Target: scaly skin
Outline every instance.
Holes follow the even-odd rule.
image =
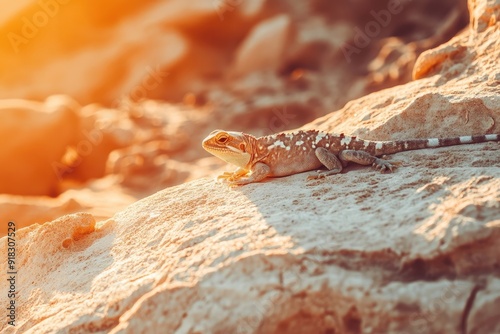
[[[217,178],[227,181],[231,185],[242,185],[260,181],[267,177],[275,177],[286,176],[317,169],[323,166],[329,169],[307,179],[315,179],[339,173],[350,161],[363,165],[370,165],[383,172],[387,171],[392,172],[396,165],[378,157],[383,155],[412,150],[494,141],[500,141],[500,134],[493,134],[444,138],[416,139],[397,141],[371,141],[358,139],[351,136],[339,135],[313,130],[290,133],[282,133],[258,138],[245,133],[220,130],[215,130],[204,139],[202,145],[205,150],[223,160],[238,167],[234,173],[226,172]]]

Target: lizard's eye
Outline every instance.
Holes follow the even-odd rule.
[[[223,144],[227,142],[228,138],[229,137],[224,136],[220,136],[222,137],[217,138],[217,142],[221,144]]]

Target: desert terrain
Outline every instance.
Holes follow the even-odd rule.
[[[356,1],[176,0],[143,2],[44,0],[9,3],[0,16],[0,143],[0,296],[3,312],[0,333],[446,333],[475,334],[500,332],[500,143],[494,142],[401,152],[386,158],[399,164],[394,173],[381,173],[369,167],[350,165],[342,173],[317,180],[306,179],[313,171],[237,187],[217,182],[216,175],[236,168],[202,150],[201,142],[212,130],[223,129],[263,136],[285,131],[314,129],[380,141],[500,133],[500,0],[412,0]]]

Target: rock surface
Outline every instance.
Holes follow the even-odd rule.
[[[315,181],[306,181],[308,172],[231,189],[204,176],[229,168],[214,158],[199,159],[201,138],[215,128],[239,127],[260,135],[307,123],[311,95],[309,89],[317,93],[315,76],[303,65],[284,79],[270,72],[254,73],[230,83],[231,89],[205,89],[223,102],[216,107],[199,102],[203,94],[185,95],[182,106],[148,100],[138,103],[122,100],[117,108],[105,108],[98,104],[82,106],[64,96],[41,103],[19,101],[27,120],[37,126],[32,133],[59,134],[42,162],[59,161],[67,167],[61,183],[54,183],[54,174],[41,181],[59,189],[57,199],[0,195],[0,220],[19,220],[16,238],[16,328],[0,322],[0,333],[319,333],[494,333],[500,331],[500,145],[494,142],[396,154],[388,158],[402,163],[394,174],[381,174],[369,168],[350,166],[345,173]],[[413,72],[414,81],[354,100],[338,111],[317,119],[303,126],[379,140],[489,133],[500,133],[500,100],[498,59],[500,55],[499,1],[470,0],[471,27],[441,46],[427,50],[416,60],[417,49],[443,39],[446,33],[420,44],[389,42],[384,46],[413,48],[415,58]],[[245,18],[249,30],[258,16],[274,12],[262,2],[240,8],[233,2],[218,3],[216,12],[198,2],[196,14],[183,21],[178,14],[186,8],[172,0],[168,20],[189,30],[214,18],[230,24],[232,14]],[[321,24],[306,20],[297,27],[296,48],[286,57],[291,62],[313,58],[322,45],[299,29],[301,24],[321,30]],[[335,17],[348,15],[320,1],[312,1],[309,7]],[[293,87],[298,93],[290,97],[276,93],[276,87]],[[0,305],[6,305],[9,286],[1,284]],[[376,73],[391,72],[389,62],[374,65]],[[254,95],[254,102],[243,105],[237,97]],[[71,120],[69,129],[56,120],[63,115]],[[84,140],[92,144],[91,152],[81,150]],[[307,13],[290,5],[289,13]],[[0,248],[5,250],[9,239],[2,237]],[[2,269],[0,279],[3,283],[10,276]],[[0,266],[7,269],[7,257],[0,258]],[[399,67],[406,77],[411,73],[406,66]],[[6,134],[10,127],[1,122],[0,129]],[[5,161],[18,162],[12,152]],[[398,16],[394,18],[397,28],[404,20]],[[138,200],[157,190],[184,182]],[[34,122],[38,116],[48,122]],[[329,29],[343,31],[341,25]]]
[[[75,102],[53,97],[44,103],[31,102],[22,100],[0,100],[0,112],[2,119],[0,123],[0,141],[2,145],[0,152],[0,161],[4,162],[0,166],[0,193],[31,195],[53,195],[57,193],[58,183],[58,175],[54,172],[53,165],[62,159],[68,145],[76,145],[79,120],[76,111],[79,107]],[[38,159],[33,159],[34,155]]]
[[[498,330],[500,291],[496,277],[500,259],[497,245],[500,237],[499,203],[500,169],[500,154],[496,142],[465,149],[453,149],[397,155],[408,165],[393,175],[380,174],[368,169],[353,170],[330,179],[306,183],[306,173],[231,190],[206,178],[167,189],[134,204],[92,229],[94,218],[88,214],[69,215],[44,225],[33,225],[18,232],[18,303],[19,331],[28,333],[75,332],[147,333],[161,331],[168,333],[236,332],[241,333],[367,332],[378,333],[483,333]],[[2,286],[1,298],[7,293]]]
[[[255,27],[250,31],[249,35],[243,42],[236,52],[235,63],[232,69],[233,75],[247,75],[255,71],[277,71],[281,65],[283,57],[285,56],[287,47],[291,44],[293,28],[291,19],[289,16],[282,14],[264,21]]]

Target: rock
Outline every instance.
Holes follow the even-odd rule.
[[[418,59],[414,69],[414,76],[419,80],[383,91],[379,94],[373,94],[349,103],[340,111],[320,118],[302,127],[305,128],[316,128],[328,131],[349,133],[368,139],[381,140],[436,137],[500,132],[500,108],[498,102],[498,60],[500,56],[500,32],[493,27],[474,36],[475,44],[469,44],[470,30],[443,45],[425,52]],[[484,52],[484,47],[491,51]]]
[[[77,114],[79,106],[75,101],[67,97],[60,96],[49,98],[43,103],[20,100],[0,100],[0,111],[2,118],[0,125],[0,141],[2,145],[0,152],[0,160],[4,162],[0,167],[0,193],[4,193],[28,195],[57,195],[60,179],[57,173],[57,165],[65,153],[68,146],[75,145],[79,126],[79,119]]]
[[[458,333],[469,296],[475,291],[474,272],[490,273],[499,263],[497,248],[499,233],[497,198],[500,172],[488,162],[482,151],[469,147],[440,154],[440,160],[424,163],[428,153],[421,153],[420,163],[412,162],[393,175],[378,174],[368,169],[348,172],[335,178],[306,184],[305,173],[232,190],[207,178],[167,189],[132,205],[109,220],[97,224],[92,232],[92,217],[88,215],[66,216],[49,224],[31,226],[18,232],[18,288],[24,292],[18,296],[19,330],[36,333],[60,331],[144,332],[192,333],[197,332],[357,332]],[[449,178],[436,183],[443,170],[429,166],[454,158],[459,163],[446,167]],[[497,313],[491,310],[489,316],[480,318],[482,329],[494,326]],[[6,291],[0,291],[1,303],[6,303]],[[483,149],[493,149],[493,145],[481,145]],[[457,213],[445,214],[456,206]],[[482,301],[471,309],[483,307]],[[485,308],[492,300],[485,298]],[[411,154],[402,154],[407,161]]]
[[[499,331],[499,284],[498,280],[500,229],[500,151],[496,142],[399,153],[387,158],[403,163],[394,174],[380,174],[368,168],[347,167],[346,173],[307,183],[305,173],[231,189],[210,179],[200,179],[166,189],[130,205],[108,219],[88,213],[71,214],[42,225],[36,224],[16,231],[16,331],[30,333],[75,332],[150,333],[486,333]],[[353,134],[363,138],[379,140],[480,133],[500,133],[498,90],[499,29],[495,20],[489,19],[486,27],[474,29],[478,16],[499,17],[494,1],[469,1],[472,12],[472,28],[419,58],[414,73],[418,80],[352,101],[342,109],[303,126]],[[244,106],[240,115],[230,107],[232,122],[217,119],[217,111],[171,110],[152,101],[126,110],[126,131],[114,132],[126,148],[115,150],[109,160],[110,177],[122,177],[134,187],[182,177],[168,172],[171,165],[177,171],[187,167],[202,134],[216,122],[231,125],[246,117]],[[298,88],[310,83],[308,70],[299,70],[291,76]],[[98,111],[84,108],[79,115],[92,124],[99,123]],[[0,285],[0,305],[9,305],[8,285]],[[211,170],[214,166],[207,159],[193,168]],[[0,325],[2,334],[15,331],[4,321]],[[258,115],[254,121],[268,127],[270,120]],[[79,198],[68,207],[90,206]],[[110,130],[115,122],[115,111],[110,111]],[[94,201],[116,197],[101,193]],[[188,120],[195,120],[200,127],[188,128]],[[0,238],[0,248],[6,249],[8,240]],[[0,281],[6,281],[9,274],[1,270]],[[91,193],[99,187],[94,183],[87,186]],[[134,159],[144,161],[142,171]],[[68,190],[65,194],[69,198],[77,190]],[[25,110],[41,108],[37,103]],[[5,256],[0,264],[7,269]]]
[[[494,333],[500,331],[500,324],[498,320],[498,307],[500,300],[500,281],[496,278],[492,278],[488,280],[486,289],[484,286],[478,285],[475,291],[474,300],[476,307],[471,308],[469,315],[469,319],[467,323],[469,329],[468,333]]]
[[[85,208],[77,201],[73,199],[60,200],[56,200],[49,198],[40,199],[35,197],[20,199],[10,195],[0,195],[0,219],[6,222],[14,220],[18,229],[37,223],[42,224],[56,219],[69,213],[80,212]],[[0,235],[4,236],[7,235],[7,224],[0,225]]]
[[[471,29],[472,29],[478,32],[482,32],[488,28],[497,25],[500,20],[500,0],[491,0],[487,1],[481,0],[469,0],[468,2],[470,17],[471,25]]]
[[[282,59],[284,58],[286,49],[290,44],[293,37],[293,27],[292,22],[289,16],[283,14],[268,19],[260,23],[251,30],[249,34],[239,47],[236,53],[234,62],[231,72],[234,75],[247,75],[255,71],[276,71],[282,63]]]

